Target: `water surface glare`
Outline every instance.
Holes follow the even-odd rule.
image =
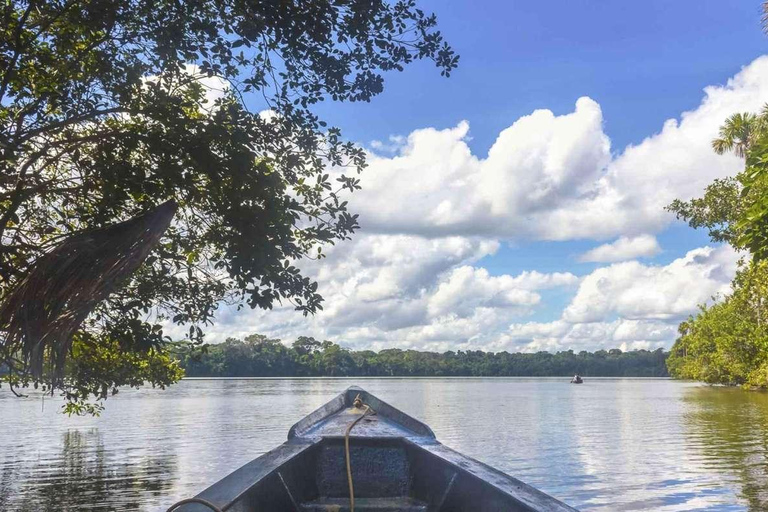
[[[161,511],[177,499],[190,496],[285,440],[290,425],[354,383],[430,425],[441,442],[525,481],[582,510],[727,511],[768,509],[768,394],[709,387],[660,379],[589,379],[578,387],[561,378],[325,378],[321,379],[258,379],[186,380],[166,390],[125,390],[108,400],[102,417],[70,418],[59,413],[60,401],[40,397],[14,398],[6,388],[0,389],[0,511],[100,511],[123,510]]]

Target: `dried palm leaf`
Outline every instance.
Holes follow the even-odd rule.
[[[21,356],[22,370],[37,378],[43,376],[47,352],[50,356],[49,368],[53,381],[63,378],[64,365],[75,333],[95,307],[140,266],[170,224],[178,205],[173,201],[168,201],[141,215],[117,224],[76,234],[68,238],[51,251],[34,262],[28,275],[8,294],[0,306],[0,330],[4,331],[6,337],[0,340],[4,353],[8,356]]]
[[[764,1],[762,5],[762,11],[761,21],[763,30],[767,35],[768,33],[768,1]]]

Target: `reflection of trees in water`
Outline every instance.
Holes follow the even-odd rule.
[[[43,512],[47,511],[66,512],[87,509],[92,511],[141,510],[148,500],[166,495],[175,478],[176,472],[175,456],[169,454],[141,456],[130,459],[125,451],[109,451],[105,449],[101,433],[94,431],[83,432],[72,429],[63,434],[61,455],[36,464],[29,461],[21,461],[21,467],[10,465],[0,469],[0,510],[17,510],[21,512]]]
[[[735,475],[741,487],[741,495],[748,501],[750,509],[756,511],[768,511],[768,394],[761,392],[752,392],[729,388],[694,388],[684,395],[684,401],[693,407],[685,416],[689,436],[697,448],[702,450],[705,456],[704,460],[700,462],[708,469],[713,469]]]
[[[10,499],[13,495],[14,491],[13,483],[15,474],[17,473],[10,464],[4,463],[0,468],[0,510],[10,510]]]

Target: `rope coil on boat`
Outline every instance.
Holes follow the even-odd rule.
[[[350,434],[355,425],[370,413],[372,415],[377,413],[370,406],[362,401],[360,394],[359,393],[353,401],[353,407],[357,409],[364,409],[363,413],[357,418],[350,423],[345,432],[345,453],[347,474],[350,499],[350,512],[354,512],[355,508],[354,490],[351,466],[351,461],[349,443]]]
[[[211,502],[202,498],[193,497],[180,500],[169,507],[166,512],[172,512],[181,506],[185,504],[192,503],[198,503],[203,505],[209,508],[214,512],[224,512],[224,510],[220,508]]]

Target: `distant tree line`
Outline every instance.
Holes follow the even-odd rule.
[[[369,350],[354,351],[346,349],[335,343],[302,336],[288,346],[280,340],[254,333],[243,340],[231,338],[222,343],[208,346],[205,352],[181,352],[177,355],[188,377],[335,376],[568,376],[576,373],[586,376],[626,376],[659,377],[668,376],[666,365],[667,353],[660,349],[654,351],[640,350],[626,352],[616,349],[576,353],[571,350],[554,353],[544,352],[529,353],[487,352],[473,350],[438,353],[412,350],[388,349],[377,352]]]

